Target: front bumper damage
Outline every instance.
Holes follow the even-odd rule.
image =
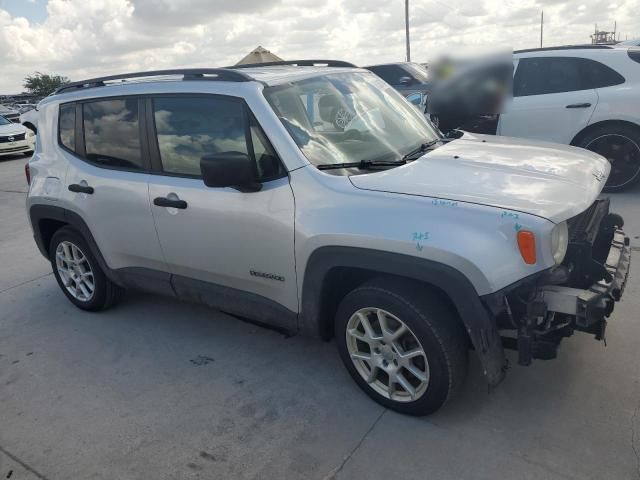
[[[606,318],[610,316],[613,311],[615,303],[621,299],[629,274],[631,255],[629,239],[621,229],[616,229],[607,258],[604,265],[607,273],[606,277],[585,290],[555,285],[544,286],[542,290],[542,300],[546,305],[546,311],[575,316],[575,329],[595,334],[597,339],[603,339],[606,325]]]
[[[494,315],[505,348],[518,350],[518,364],[528,365],[535,359],[554,359],[561,341],[577,331],[593,334],[597,340],[604,340],[606,327],[615,305],[622,297],[629,273],[631,258],[629,240],[622,228],[625,221],[618,215],[609,213],[609,199],[596,200],[587,211],[568,221],[570,238],[568,251],[563,264],[524,280],[500,293],[485,299],[485,304]]]

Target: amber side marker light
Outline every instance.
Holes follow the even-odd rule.
[[[523,259],[526,264],[536,264],[536,253],[535,236],[533,232],[522,230],[517,233],[517,241],[520,252]]]

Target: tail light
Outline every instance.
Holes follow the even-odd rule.
[[[28,185],[30,185],[31,180],[31,176],[30,167],[28,163],[26,164],[25,165],[25,174]]]

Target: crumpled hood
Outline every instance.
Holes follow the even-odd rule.
[[[25,127],[16,123],[12,123],[7,125],[0,125],[0,136],[17,135],[25,132]]]
[[[587,209],[599,194],[609,175],[610,165],[604,157],[579,148],[549,143],[502,137],[466,133],[462,138],[452,141],[428,153],[419,159],[403,166],[376,173],[350,176],[350,180],[355,187],[362,189],[438,198],[475,203],[532,214],[557,222],[570,218]]]

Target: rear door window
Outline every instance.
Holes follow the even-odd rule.
[[[565,57],[541,57],[537,58],[521,58],[514,79],[514,97],[547,94],[582,90],[579,64],[575,58]]]
[[[608,66],[594,60],[574,57],[531,57],[529,58],[520,58],[514,79],[514,97],[559,93],[600,88],[624,83],[625,79],[619,74]]]
[[[83,104],[83,119],[86,159],[101,166],[137,170],[144,169],[141,152],[140,125],[138,103],[137,98],[129,97],[130,98],[93,101]]]
[[[617,72],[608,66],[600,62],[589,59],[580,59],[583,82],[585,88],[602,88],[621,84],[625,82],[625,78]]]

